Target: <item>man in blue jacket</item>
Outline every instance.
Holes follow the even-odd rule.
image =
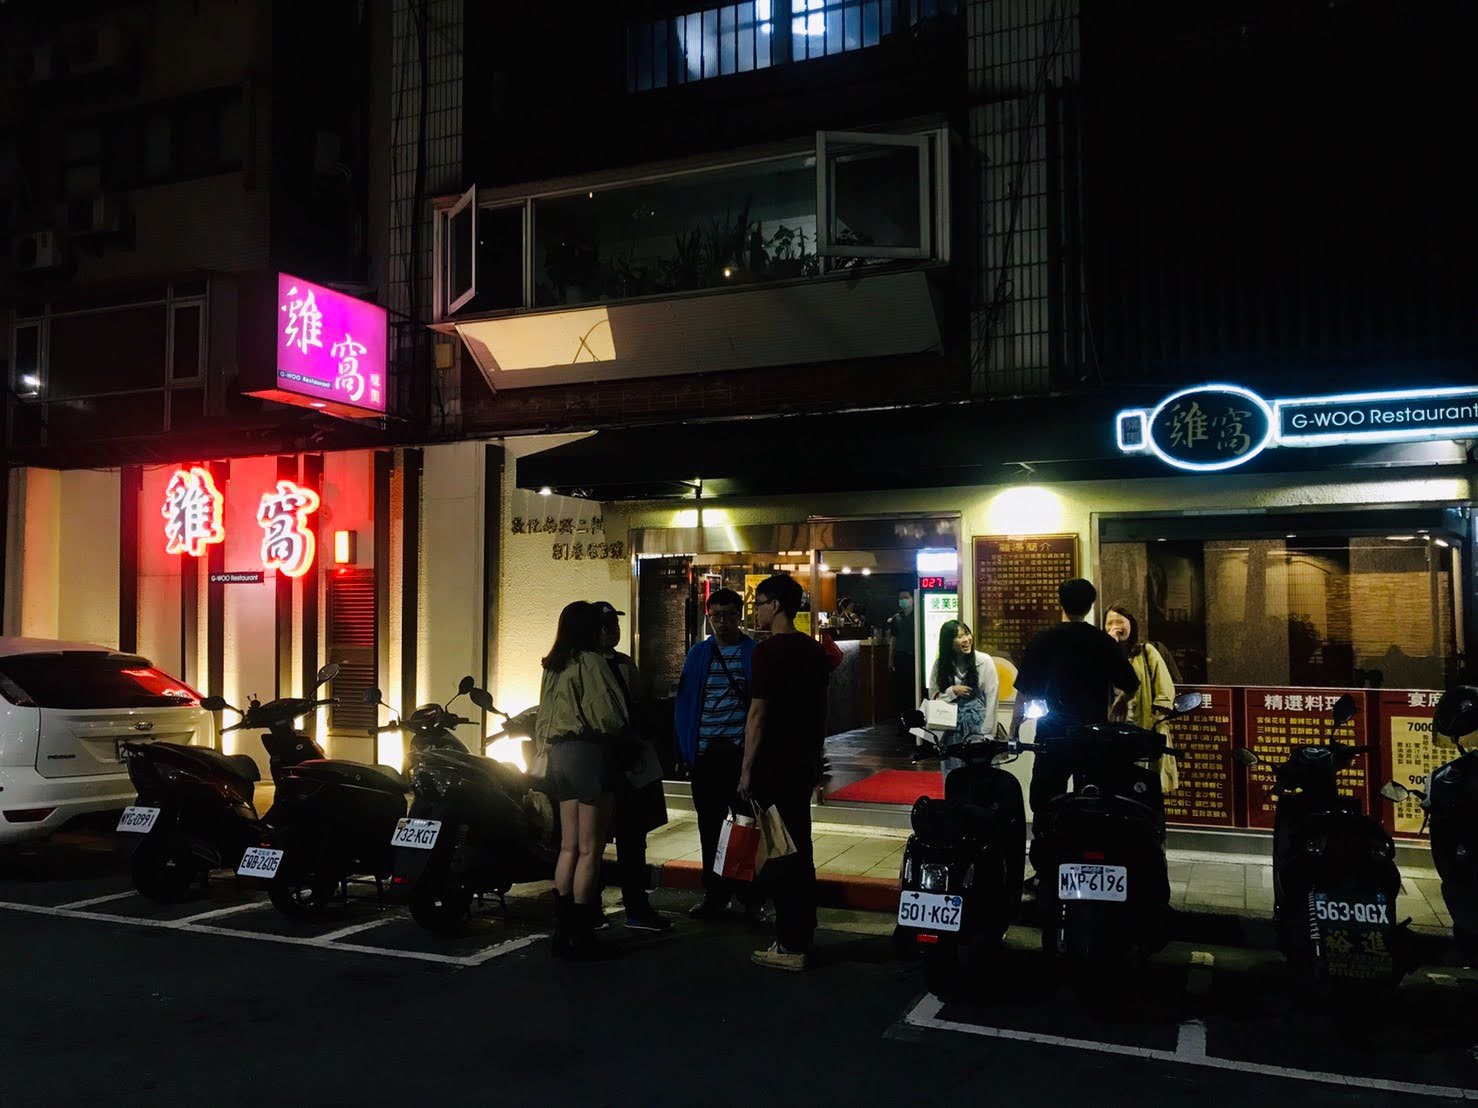
[[[706,610],[713,634],[692,648],[685,659],[675,703],[675,724],[679,755],[691,769],[691,790],[698,821],[702,850],[705,899],[689,913],[697,919],[723,918],[735,890],[732,883],[712,872],[721,827],[735,799],[742,765],[745,725],[750,703],[751,660],[756,643],[741,631],[742,598],[734,591],[723,587],[710,594]]]

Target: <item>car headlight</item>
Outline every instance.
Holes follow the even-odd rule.
[[[926,863],[921,866],[921,887],[924,891],[933,892],[943,892],[947,890],[948,884],[948,867],[944,865]]]

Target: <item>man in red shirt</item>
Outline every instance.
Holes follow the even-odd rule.
[[[739,794],[763,806],[777,808],[797,848],[795,855],[770,862],[762,877],[775,896],[777,942],[751,956],[757,965],[792,971],[805,970],[816,925],[816,879],[811,838],[810,799],[820,777],[822,750],[825,734],[827,684],[832,667],[824,649],[808,635],[797,632],[793,621],[804,600],[802,587],[789,575],[774,575],[755,588],[755,627],[770,634],[754,651]]]

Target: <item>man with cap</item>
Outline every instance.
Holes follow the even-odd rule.
[[[614,794],[613,826],[626,927],[631,930],[659,932],[669,931],[673,924],[653,908],[648,897],[646,848],[647,832],[668,822],[661,776],[634,785],[630,775],[641,762],[656,757],[646,736],[646,703],[640,678],[632,657],[615,649],[621,638],[620,617],[626,614],[603,600],[591,604],[601,622],[601,649],[619,686],[625,694],[634,733],[619,751]]]

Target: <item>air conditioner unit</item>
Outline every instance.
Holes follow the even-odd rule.
[[[54,49],[50,42],[28,44],[13,54],[12,69],[15,84],[22,87],[41,84],[51,80],[54,75]]]
[[[108,193],[72,199],[66,203],[66,231],[75,236],[100,235],[119,232],[124,228],[125,211],[121,196]]]
[[[11,242],[11,256],[13,267],[17,272],[39,272],[61,268],[64,260],[62,237],[54,230],[43,230],[19,236]]]

